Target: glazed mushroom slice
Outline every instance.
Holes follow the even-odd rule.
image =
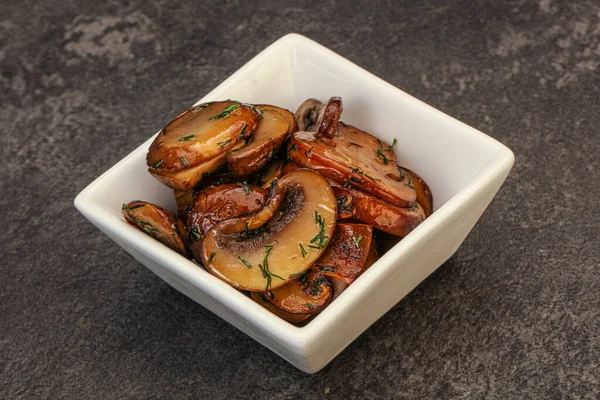
[[[295,114],[295,118],[299,131],[316,131],[316,123],[318,119],[320,111],[324,104],[317,99],[311,98],[306,100],[300,105]]]
[[[269,302],[279,309],[287,313],[296,314],[315,314],[321,312],[331,301],[333,292],[328,281],[325,278],[325,274],[318,269],[313,268],[299,275],[298,278],[287,284],[268,292],[264,296]]]
[[[322,256],[317,261],[315,266],[326,275],[325,276],[341,280],[348,284],[353,282],[365,271],[367,264],[367,260],[370,256],[371,248],[374,247],[373,236],[373,228],[365,224],[343,223],[338,223],[329,246]]]
[[[351,285],[344,280],[340,279],[332,275],[326,277],[331,284],[333,291],[333,296],[332,301],[334,300],[344,291]],[[364,273],[370,267],[378,260],[379,256],[376,244],[373,237],[367,258],[360,274]]]
[[[257,175],[256,184],[264,188],[269,189],[275,179],[279,179],[284,174],[283,171],[284,165],[283,161],[278,160],[274,160],[265,166]]]
[[[194,200],[194,195],[193,190],[183,191],[173,190],[177,206],[177,214],[180,219],[185,222],[187,218],[188,209]]]
[[[398,167],[398,180],[406,180],[409,186],[413,186],[416,191],[416,200],[423,209],[426,218],[432,214],[433,210],[433,199],[431,191],[427,184],[420,176],[410,169],[403,167]]]
[[[294,114],[288,110],[284,108],[272,105],[264,104],[258,104],[253,106],[261,113],[265,110],[269,110],[279,112],[285,118],[289,125],[289,129],[288,133],[292,133],[298,131],[298,126]]]
[[[411,207],[416,199],[415,187],[408,184],[408,178],[398,180],[399,171],[395,163],[393,148],[367,134],[352,127],[346,128],[340,124],[336,136],[331,139],[317,137],[313,132],[297,132],[293,134],[288,149],[288,158],[301,165],[315,170],[324,176],[345,186],[359,189],[370,193],[400,207]]]
[[[289,313],[282,310],[270,303],[267,299],[267,294],[263,292],[251,292],[251,297],[254,301],[274,314],[285,320],[290,322],[297,323],[303,322],[307,320],[313,316],[313,314],[307,313]]]
[[[143,201],[132,201],[122,205],[122,213],[126,222],[136,227],[145,233],[182,255],[186,255],[186,246],[185,225],[175,214],[159,206]]]
[[[218,170],[226,163],[226,153],[223,153],[205,162],[192,167],[177,171],[169,171],[148,169],[152,176],[165,185],[175,190],[182,191],[186,191],[190,190],[196,185],[205,177]]]
[[[342,101],[340,97],[331,97],[320,110],[317,121],[315,130],[317,137],[333,138],[336,134],[340,117],[343,109],[342,105]]]
[[[243,182],[239,184],[226,184],[210,187],[199,193],[188,212],[187,226],[190,239],[190,248],[197,261],[202,262],[201,257],[201,238],[217,223],[232,218],[237,217],[254,212],[262,208],[266,200],[268,192],[261,188]]]
[[[264,207],[256,213],[223,221],[213,227],[205,236],[202,242],[202,261],[209,271],[238,289],[253,291],[267,291],[283,285],[311,267],[324,251],[335,227],[336,211],[337,206],[333,192],[326,180],[314,171],[299,169],[284,176],[272,186],[271,193]]]
[[[205,103],[191,108],[181,113],[160,132],[150,146],[146,161],[151,172],[168,171],[177,171],[196,166],[230,150],[239,142],[250,136],[255,130],[261,116],[253,108],[234,101],[220,101],[222,102]]]
[[[280,112],[272,108],[261,108],[262,117],[253,136],[250,139],[247,145],[231,152],[227,154],[227,163],[228,169],[234,176],[245,177],[256,172],[266,165],[273,157],[279,149],[293,127],[288,123],[288,119]]]
[[[396,236],[404,237],[424,221],[426,217],[422,208],[419,203],[415,203],[410,207],[399,207],[384,201],[370,194],[351,188],[346,187],[333,181],[329,181],[336,196],[338,204],[338,219],[353,219],[373,226],[378,229]]]

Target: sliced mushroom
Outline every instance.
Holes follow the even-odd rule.
[[[349,284],[355,281],[362,272],[363,272],[372,247],[374,247],[373,239],[373,229],[370,225],[349,223],[338,223],[329,246],[315,265],[328,277],[339,279]]]
[[[201,238],[217,223],[232,218],[237,217],[254,212],[262,208],[266,200],[268,192],[262,188],[244,183],[239,184],[226,184],[210,187],[206,189],[197,196],[189,210],[187,224],[190,240],[191,238],[190,248],[195,258],[202,263],[201,254]]]
[[[262,117],[253,136],[250,139],[247,145],[231,152],[227,154],[227,163],[228,169],[233,175],[243,177],[250,175],[258,171],[270,161],[276,153],[293,128],[288,122],[289,116],[287,118],[274,107],[260,109],[262,113]],[[290,114],[289,111],[280,109]]]
[[[282,286],[307,269],[321,256],[334,230],[337,206],[332,189],[324,178],[313,171],[300,169],[286,175],[274,184],[266,204],[261,210],[253,214],[224,221],[216,225],[207,233],[202,242],[202,261],[209,271],[238,289],[253,291],[266,291]]]
[[[307,313],[289,313],[282,310],[277,307],[269,302],[266,298],[267,294],[263,292],[251,292],[251,298],[257,303],[281,318],[287,321],[297,323],[303,322],[307,320],[313,316],[313,314]]]
[[[317,99],[311,98],[305,101],[300,105],[295,114],[295,119],[298,126],[298,130],[303,131],[312,131],[316,130],[316,123],[318,119],[320,111],[324,104]]]
[[[186,255],[186,246],[185,225],[175,214],[163,208],[153,204],[142,201],[132,201],[122,205],[122,214],[127,222],[182,255]]]
[[[327,277],[332,286],[333,292],[333,296],[332,301],[336,299],[341,293],[347,289],[350,285],[345,281],[332,276]],[[373,240],[370,247],[368,255],[362,270],[361,274],[365,272],[369,268],[378,260],[379,256],[376,245],[374,240]]]
[[[370,193],[400,207],[411,207],[416,199],[415,187],[408,184],[408,178],[398,180],[399,171],[395,161],[395,157],[391,147],[368,134],[353,127],[346,128],[340,124],[336,135],[331,139],[317,137],[313,132],[296,132],[292,136],[288,150],[288,157],[300,165],[314,169],[326,177],[348,187],[353,187]]]
[[[256,184],[264,188],[269,189],[271,186],[273,181],[282,177],[283,175],[283,169],[284,165],[283,161],[278,160],[274,160],[268,164],[258,173],[257,180]]]
[[[407,180],[407,184],[414,187],[416,191],[416,201],[420,204],[424,211],[426,219],[432,214],[433,210],[433,199],[431,191],[426,182],[417,174],[413,171],[407,168],[403,167],[398,167],[399,176],[399,180]]]
[[[423,210],[418,203],[414,203],[412,207],[399,207],[384,201],[370,194],[331,181],[329,182],[333,189],[338,203],[338,219],[353,219],[373,226],[378,229],[400,237],[404,237],[418,226],[426,218]]]
[[[149,169],[149,171],[158,181],[175,190],[184,191],[190,190],[205,177],[216,171],[226,163],[226,153],[222,153],[214,158],[196,166],[177,171],[170,171]]]
[[[289,283],[271,291],[265,294],[265,298],[272,304],[279,309],[287,313],[298,314],[315,314],[320,312],[330,303],[332,296],[332,290],[329,283],[324,277],[324,273],[317,269],[311,268],[296,279]]]
[[[264,104],[258,104],[253,106],[262,113],[265,110],[269,110],[278,112],[284,116],[289,125],[289,129],[288,133],[290,134],[294,132],[298,131],[298,127],[297,122],[293,113],[286,109],[272,105]]]
[[[187,219],[187,215],[188,209],[194,200],[194,195],[193,190],[183,191],[174,190],[174,194],[177,206],[177,214],[180,219],[185,222]]]
[[[343,109],[342,105],[342,101],[340,97],[331,97],[325,105],[321,109],[318,116],[315,132],[317,137],[333,138],[336,134],[339,120]]]
[[[260,116],[253,108],[234,101],[220,101],[222,102],[205,103],[191,108],[181,113],[160,132],[151,145],[147,157],[147,164],[151,172],[168,171],[177,171],[193,167],[206,162],[232,149],[236,144],[252,134],[256,129]]]

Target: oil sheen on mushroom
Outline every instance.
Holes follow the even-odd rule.
[[[216,225],[207,233],[202,242],[202,261],[209,271],[239,289],[253,291],[266,291],[280,287],[310,268],[324,251],[334,231],[337,205],[333,191],[325,179],[314,171],[299,169],[284,176],[273,185],[270,196],[263,208],[256,213],[224,221]]]

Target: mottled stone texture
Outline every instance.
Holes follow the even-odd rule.
[[[315,2],[311,3],[227,1],[209,2],[48,0],[31,2],[3,1],[0,5],[0,193],[1,220],[0,303],[0,398],[349,398],[598,398],[600,389],[600,166],[600,4],[597,0],[471,1]],[[457,254],[315,376],[306,375],[173,289],[127,255],[77,213],[71,201],[82,188],[273,41],[288,32],[298,32],[316,40],[413,95],[507,144],[516,154],[516,164],[504,187]]]

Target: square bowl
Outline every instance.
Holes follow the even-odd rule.
[[[232,99],[248,103],[273,104],[293,110],[305,99],[311,97],[326,99],[332,96],[342,96],[344,103],[343,120],[375,134],[389,143],[396,137],[399,164],[414,170],[427,181],[433,193],[435,212],[412,232],[386,253],[320,314],[304,327],[297,327],[279,318],[211,274],[125,222],[121,215],[121,204],[138,198],[171,209],[175,208],[172,191],[155,180],[146,170],[145,155],[154,135],[84,189],[75,200],[75,206],[83,215],[136,259],[172,286],[253,338],[308,374],[317,372],[451,256],[469,233],[505,180],[514,162],[514,154],[501,143],[421,102],[315,42],[296,34],[288,34],[269,46],[198,102]]]

